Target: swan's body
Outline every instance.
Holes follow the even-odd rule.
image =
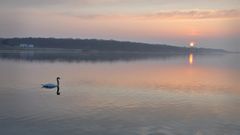
[[[56,77],[58,78],[55,80],[57,80],[57,84],[48,83],[46,84],[42,84],[42,88],[50,89],[57,88],[57,95],[60,95],[59,88],[60,90],[59,85],[59,81],[60,77]]]
[[[42,84],[43,89],[44,88],[51,89],[58,87],[56,84],[48,83],[46,84]]]

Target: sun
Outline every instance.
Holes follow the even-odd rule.
[[[195,46],[195,42],[190,42],[189,46],[192,47],[194,47]]]

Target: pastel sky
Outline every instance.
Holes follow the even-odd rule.
[[[196,42],[199,47],[218,48],[222,48],[230,50],[235,50],[240,48],[240,0],[0,0],[0,37],[48,37],[71,38],[87,38],[110,39],[151,43],[168,44],[180,46],[187,46],[192,41]]]

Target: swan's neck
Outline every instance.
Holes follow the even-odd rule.
[[[57,79],[57,86],[59,86],[59,79]]]
[[[57,95],[60,95],[60,91],[59,82],[59,78],[57,78]]]

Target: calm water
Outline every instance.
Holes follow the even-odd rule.
[[[19,134],[26,135],[60,134],[106,135],[240,135],[240,55],[225,55],[195,56],[195,55],[158,58],[108,61],[109,60],[87,61],[51,60],[31,59],[31,54],[23,57],[28,59],[24,59],[6,56],[11,54],[3,54],[0,61],[0,134],[7,135]],[[55,90],[42,89],[40,85],[42,83],[51,82],[56,83],[56,76],[61,76],[60,84],[61,86],[61,95],[57,96]]]

